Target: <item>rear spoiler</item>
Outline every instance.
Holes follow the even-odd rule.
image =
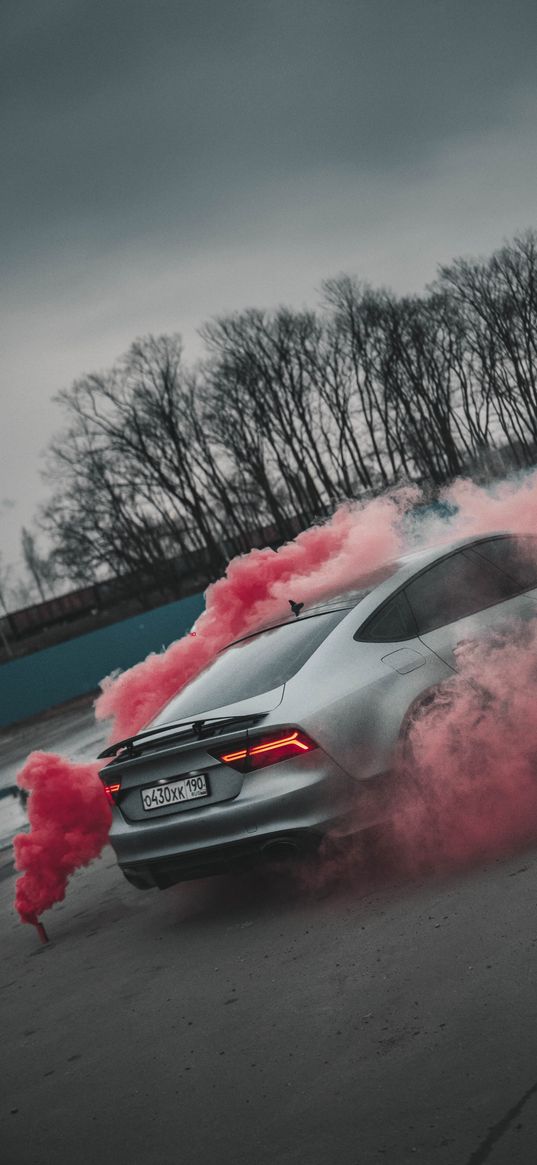
[[[136,745],[152,742],[152,737],[163,737],[163,743],[171,742],[184,735],[184,729],[191,728],[199,739],[203,739],[205,726],[225,725],[230,728],[235,723],[239,725],[248,722],[255,723],[260,717],[265,716],[266,712],[239,714],[216,717],[207,717],[175,722],[155,728],[145,730],[133,736],[119,741],[109,746],[98,755],[99,760],[117,756],[119,750],[125,750],[127,756],[133,756]]]

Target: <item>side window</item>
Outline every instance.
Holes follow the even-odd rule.
[[[470,552],[460,551],[450,557],[436,564],[408,584],[406,593],[418,627],[418,632],[422,634],[465,617],[509,598],[513,595],[512,581],[492,564]]]
[[[386,603],[380,610],[369,619],[364,628],[358,631],[355,638],[361,640],[381,642],[392,642],[415,638],[417,633],[414,619],[404,592],[400,592]]]
[[[537,539],[525,536],[517,537],[501,537],[485,541],[472,548],[472,553],[476,554],[494,565],[505,573],[513,582],[513,594],[520,593],[525,590],[537,587]]]

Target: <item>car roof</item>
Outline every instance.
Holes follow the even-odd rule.
[[[459,550],[493,538],[517,537],[512,531],[502,530],[470,535],[461,538],[448,540],[424,547],[418,547],[393,560],[388,560],[369,575],[364,575],[364,584],[371,578],[371,585],[349,590],[304,604],[298,615],[277,618],[251,629],[248,633],[229,643],[224,649],[279,627],[303,621],[311,617],[340,610],[351,610],[374,591],[379,591],[379,598],[387,598],[390,592],[397,590],[416,573]],[[383,568],[394,567],[386,577],[375,582],[375,576],[381,574]],[[301,602],[299,588],[295,587],[295,602]]]
[[[502,530],[500,531],[487,531],[477,535],[475,534],[455,539],[438,542],[424,547],[419,547],[401,556],[398,560],[402,568],[409,566],[415,569],[424,567],[459,550],[490,539],[511,536],[516,536],[512,531]]]

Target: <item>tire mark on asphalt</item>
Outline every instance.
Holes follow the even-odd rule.
[[[503,1118],[490,1128],[486,1136],[467,1161],[466,1165],[484,1165],[494,1147],[505,1133],[531,1097],[537,1093],[537,1081],[521,1098],[513,1107],[509,1109]]]

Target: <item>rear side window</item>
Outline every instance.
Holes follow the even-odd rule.
[[[508,576],[513,582],[513,594],[520,593],[528,589],[537,587],[537,539],[529,537],[502,537],[485,541],[472,548],[472,552],[494,565]]]
[[[470,552],[460,551],[450,557],[436,564],[407,585],[406,592],[409,603],[415,618],[419,635],[444,625],[448,624],[512,597],[513,593],[512,580],[485,559]]]
[[[408,601],[404,592],[399,592],[382,607],[354,637],[362,641],[385,642],[392,642],[415,638],[417,633],[416,626]]]

